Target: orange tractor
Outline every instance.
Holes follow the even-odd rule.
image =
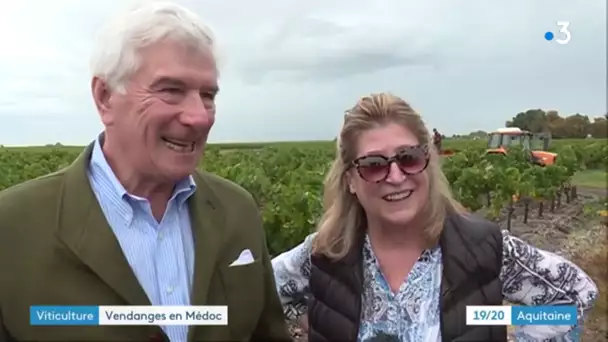
[[[558,155],[548,151],[549,144],[551,139],[550,133],[534,133],[516,128],[501,128],[489,134],[488,139],[488,148],[486,153],[497,154],[506,154],[509,147],[516,146],[520,146],[525,150],[530,152],[531,160],[535,163],[542,166],[554,164]],[[540,148],[537,146],[541,144]]]

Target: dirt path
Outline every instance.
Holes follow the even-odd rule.
[[[589,187],[577,186],[577,187],[579,193],[599,198],[603,198],[608,197],[608,189],[606,188],[602,189],[602,188]]]

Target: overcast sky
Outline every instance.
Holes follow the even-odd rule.
[[[423,116],[429,127],[435,127],[445,134],[496,129],[518,112],[531,108],[556,109],[563,115],[578,112],[597,117],[606,112],[606,0],[437,0],[415,1],[393,0],[190,0],[179,1],[202,16],[215,31],[222,49],[222,77],[216,122],[210,138],[211,142],[306,140],[334,139],[339,129],[344,110],[353,105],[360,96],[373,92],[390,91],[410,102]],[[89,59],[95,37],[103,22],[126,7],[130,1],[34,0],[3,1],[0,7],[0,145],[36,145],[59,142],[66,144],[87,144],[102,128],[90,95]],[[572,38],[569,44],[562,45],[544,40],[545,31],[558,32],[556,21],[569,21]]]

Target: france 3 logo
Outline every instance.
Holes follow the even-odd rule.
[[[555,24],[558,28],[558,35],[550,31],[546,32],[544,35],[545,40],[551,42],[555,42],[562,45],[568,44],[572,38],[570,30],[569,31],[570,22],[566,21],[559,21]]]

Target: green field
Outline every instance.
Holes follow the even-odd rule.
[[[572,182],[577,185],[587,187],[601,189],[606,189],[608,181],[608,173],[604,170],[597,170],[593,169],[591,170],[584,170],[577,173],[573,176]]]
[[[321,147],[334,146],[332,141],[296,141],[294,142],[258,142],[246,143],[248,142],[240,143],[210,143],[207,145],[214,149],[229,150],[243,150],[260,149],[266,147]],[[5,150],[31,152],[45,152],[54,150],[58,148],[71,152],[76,151],[80,151],[85,147],[83,146],[45,145],[47,146],[35,146],[13,147],[0,147],[0,150],[4,149]]]
[[[335,141],[308,141],[304,142],[281,142],[210,144],[200,167],[233,181],[247,189],[254,196],[262,213],[269,251],[274,256],[298,244],[313,230],[322,212],[322,194],[324,177],[335,155]],[[511,206],[514,198],[531,198],[554,204],[557,197],[563,198],[570,184],[588,187],[605,188],[608,162],[608,145],[605,140],[588,139],[572,140],[554,140],[550,149],[558,154],[557,163],[546,167],[536,166],[529,162],[524,151],[513,149],[505,156],[485,155],[486,140],[446,139],[442,145],[446,149],[460,150],[455,155],[442,159],[442,168],[451,186],[456,199],[471,211],[481,210],[491,219],[497,219],[506,206]],[[0,146],[0,191],[16,184],[53,172],[69,165],[82,150],[84,146],[41,146],[4,148]],[[573,259],[591,275],[600,289],[600,298],[608,294],[608,275],[602,261],[605,260],[606,247],[604,235],[598,233],[598,238],[588,238],[589,243],[580,242]],[[607,333],[604,323],[606,319],[605,306],[598,305],[585,324],[585,336],[590,336],[590,341]]]
[[[228,143],[209,143],[210,148],[225,150],[244,150],[259,149],[267,147],[324,148],[335,148],[335,141],[327,140],[318,140],[316,141],[288,141],[266,142],[250,142]],[[460,150],[472,147],[480,148],[486,146],[487,141],[483,139],[474,140],[472,139],[451,139],[449,138],[444,140],[443,147],[447,149],[456,149]],[[0,150],[27,151],[32,151],[43,152],[55,149],[59,147],[64,150],[71,151],[81,151],[85,146],[70,146],[56,145],[36,146],[14,147],[0,147]],[[562,146],[573,146],[588,145],[592,143],[598,143],[604,141],[601,139],[562,139],[553,141],[550,150],[555,150]]]
[[[271,253],[277,253],[296,244],[315,228],[315,224],[322,210],[321,200],[324,177],[335,154],[335,143],[331,141],[310,141],[306,142],[286,142],[210,144],[201,167],[236,182],[250,191],[259,203],[268,233]],[[557,165],[544,168],[534,166],[526,160],[523,152],[515,150],[506,157],[497,158],[484,155],[486,142],[482,140],[459,140],[447,139],[444,143],[445,148],[461,150],[456,155],[444,159],[442,165],[443,170],[451,184],[456,198],[472,211],[485,206],[490,214],[495,214],[508,203],[513,194],[543,198],[551,197],[571,180],[588,184],[592,178],[595,185],[602,174],[592,170],[604,168],[608,163],[608,146],[601,140],[555,140],[551,149],[559,154]],[[82,150],[82,146],[0,147],[0,190],[54,171],[69,165]],[[479,199],[485,193],[491,198],[491,205]]]
[[[335,143],[331,141],[311,141],[307,142],[285,142],[210,144],[200,167],[233,181],[247,189],[254,196],[262,213],[269,251],[273,256],[299,243],[313,230],[322,212],[322,194],[324,177],[335,155]],[[455,155],[442,159],[442,168],[452,188],[455,198],[471,211],[481,210],[491,219],[498,219],[502,209],[513,204],[513,198],[529,198],[554,203],[557,197],[563,198],[572,183],[583,186],[605,187],[606,171],[608,164],[608,146],[604,140],[554,140],[551,149],[559,154],[556,164],[545,167],[536,166],[529,162],[525,151],[513,149],[505,156],[484,154],[486,142],[482,140],[461,140],[449,139],[444,141],[444,148],[459,150]],[[69,165],[82,150],[83,146],[45,146],[33,147],[0,148],[0,191],[16,184],[53,172]],[[588,239],[593,243],[581,244],[581,252],[575,255],[575,261],[590,273],[600,288],[601,296],[605,296],[608,290],[608,279],[600,260],[605,260],[605,238]],[[601,323],[605,318],[605,311],[600,306],[591,314],[585,329],[586,336],[602,336],[606,331]]]

